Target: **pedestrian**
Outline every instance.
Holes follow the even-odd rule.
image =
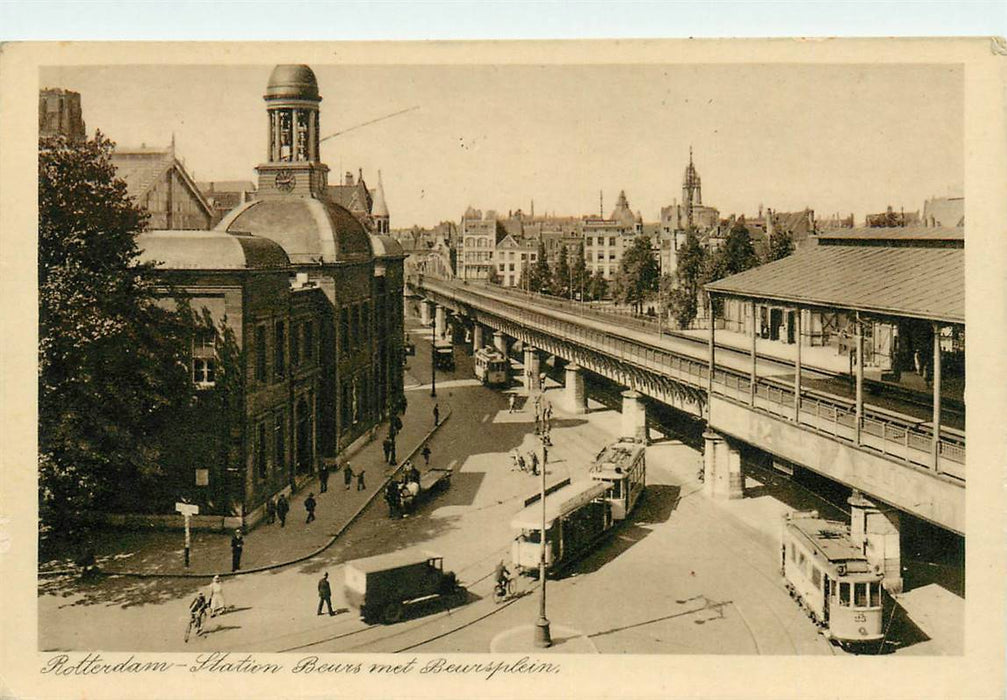
[[[399,516],[400,494],[401,484],[395,480],[389,482],[386,488],[385,497],[386,502],[389,508],[389,517],[395,518]]]
[[[306,524],[315,520],[315,515],[316,501],[313,493],[310,493],[304,504],[307,512]]]
[[[402,422],[398,415],[393,415],[392,420],[392,426],[395,430],[395,434],[398,434],[401,430],[403,426]]]
[[[285,521],[289,508],[289,504],[284,494],[281,494],[278,499],[276,505],[276,513],[280,521],[281,527],[285,527]]]
[[[510,394],[508,398],[508,412],[513,414],[515,406],[515,394]]]
[[[530,453],[530,460],[532,473],[533,477],[538,475],[538,470],[539,462],[537,454],[533,450]]]
[[[356,474],[357,491],[364,490],[366,489],[364,476],[365,474],[365,470],[361,468]]]
[[[390,450],[388,462],[390,465],[394,466],[397,464],[396,447],[395,439],[391,439]]]
[[[383,442],[383,446],[384,460],[386,463],[390,463],[390,458],[392,441],[390,437],[387,437]]]
[[[218,614],[223,612],[225,608],[225,604],[222,586],[219,575],[215,575],[210,586],[210,616],[214,617]]]
[[[407,399],[402,395],[400,402],[400,412],[403,416],[406,412],[407,408]]]
[[[519,456],[518,449],[514,448],[510,454],[512,461],[512,470],[515,470],[519,468]]]
[[[234,531],[231,539],[232,559],[232,571],[236,571],[240,569],[240,565],[243,546],[243,537],[240,527]]]
[[[353,477],[353,473],[349,461],[343,466],[344,473],[344,477],[345,489],[349,490],[351,486]]]
[[[277,506],[276,501],[272,498],[268,498],[266,505],[266,509],[267,523],[272,524],[275,522],[277,513]]]
[[[425,444],[423,449],[421,453],[425,461],[425,466],[429,466],[429,460],[431,452],[429,444]]]
[[[523,473],[527,468],[526,463],[524,457],[519,453],[517,456],[517,463],[519,468]]]
[[[322,460],[319,470],[320,493],[323,493],[327,491],[327,487],[329,476],[329,469],[327,464]]]
[[[319,600],[317,610],[317,616],[322,614],[323,603],[328,609],[328,614],[331,616],[335,615],[331,602],[331,588],[328,579],[327,571],[318,582],[318,592]]]
[[[439,404],[435,404],[433,409],[434,423],[435,427],[439,425],[440,413],[439,408]]]

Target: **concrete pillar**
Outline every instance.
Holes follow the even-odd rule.
[[[802,364],[801,341],[801,320],[800,309],[797,309],[794,315],[796,345],[794,387],[794,422],[800,423],[800,408],[802,384],[801,385]]]
[[[483,329],[480,323],[475,323],[473,327],[472,337],[473,349],[473,353],[479,350],[484,346]]]
[[[738,499],[743,498],[743,475],[741,467],[740,453],[727,440],[723,435],[711,430],[707,430],[703,433],[704,441],[704,493],[710,497],[723,500]]]
[[[505,334],[500,331],[495,331],[493,335],[493,343],[497,350],[507,358],[509,355],[508,340]]]
[[[754,408],[757,390],[757,348],[758,328],[756,320],[757,318],[757,311],[756,302],[753,300],[750,304],[751,327],[750,368],[750,390],[749,403]]]
[[[940,340],[941,336],[941,327],[940,323],[933,323],[933,330],[933,424],[932,451],[932,459],[935,472],[940,473],[940,465],[939,452],[941,405],[942,400],[941,391],[941,380],[942,376]]]
[[[902,592],[903,582],[901,575],[900,534],[900,515],[897,510],[887,507],[880,507],[872,501],[866,498],[858,491],[854,490],[847,503],[851,506],[851,539],[855,545],[860,546],[870,564],[884,573],[883,585],[890,594],[897,595]]]
[[[642,395],[634,390],[630,389],[622,392],[622,427],[621,436],[636,439],[644,444],[648,443],[648,435],[646,409],[642,399]]]
[[[445,307],[438,305],[435,308],[435,324],[434,329],[436,338],[440,338],[443,337],[446,331],[446,314]]]
[[[430,326],[432,321],[431,312],[432,303],[423,299],[420,303],[421,324],[425,326]]]
[[[587,397],[584,379],[583,372],[579,366],[571,363],[566,366],[565,371],[565,380],[564,399],[566,410],[571,413],[577,415],[587,413]]]
[[[540,381],[541,365],[540,357],[537,349],[529,345],[525,345],[524,350],[524,367],[526,379],[525,389],[530,393],[539,391],[542,389]]]

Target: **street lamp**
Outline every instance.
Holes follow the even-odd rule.
[[[549,648],[552,644],[550,629],[550,623],[546,616],[546,558],[545,554],[546,538],[546,472],[548,453],[545,434],[544,430],[542,436],[542,443],[543,456],[541,474],[541,492],[542,518],[540,534],[540,558],[539,569],[540,595],[539,616],[535,624],[534,645],[540,648]]]
[[[430,397],[436,397],[436,320],[435,320],[431,337],[431,388]]]

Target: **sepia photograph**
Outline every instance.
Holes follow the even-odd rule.
[[[719,41],[687,46],[671,42],[409,46],[402,44],[213,47],[69,46],[34,55],[16,95],[38,97],[35,181],[22,185],[37,283],[23,329],[38,364],[34,443],[24,459],[32,576],[29,659],[47,682],[99,675],[111,694],[117,673],[150,687],[173,675],[343,677],[384,675],[406,684],[475,675],[494,697],[539,697],[520,684],[585,682],[592,669],[675,668],[677,690],[650,679],[634,693],[620,673],[621,695],[711,691],[693,670],[764,664],[860,673],[960,665],[974,652],[976,575],[1002,641],[1002,571],[976,565],[972,544],[1002,549],[1002,461],[985,433],[966,457],[966,438],[989,412],[974,393],[1003,390],[985,373],[965,389],[977,338],[966,338],[966,316],[983,322],[982,295],[997,295],[965,250],[991,241],[990,181],[975,185],[974,55],[993,56],[995,39],[940,43],[853,42],[823,47],[753,42],[728,60]],[[408,685],[369,688],[375,697],[409,695]],[[976,508],[973,476],[988,499]]]

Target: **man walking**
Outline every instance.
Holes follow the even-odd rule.
[[[329,477],[329,469],[326,463],[322,460],[319,470],[320,493],[323,493],[327,491],[327,485]]]
[[[315,515],[316,501],[313,493],[309,493],[308,497],[305,501],[304,505],[307,511],[306,525],[314,520],[315,520]]]
[[[429,444],[425,444],[423,449],[421,453],[425,461],[425,466],[429,467],[429,460],[431,452]]]
[[[515,406],[515,394],[510,394],[508,398],[508,412],[513,414]]]
[[[364,475],[366,470],[362,469],[356,473],[357,487],[357,491],[365,490],[365,480]]]
[[[344,472],[344,477],[345,489],[349,490],[351,486],[353,477],[353,473],[349,462],[344,464],[343,470]]]
[[[530,452],[530,458],[532,474],[533,476],[537,476],[538,474],[539,461],[536,453],[534,450]]]
[[[390,447],[388,463],[389,465],[394,466],[397,464],[396,447],[396,443],[394,437],[393,437],[389,439],[390,441]]]
[[[390,463],[390,459],[392,440],[390,436],[385,438],[383,442],[383,447],[384,459],[385,463]]]
[[[243,536],[240,528],[235,530],[231,538],[232,560],[232,571],[236,571],[240,569],[240,564],[243,546]]]
[[[278,499],[276,506],[276,513],[280,521],[281,527],[285,527],[285,521],[289,508],[289,504],[285,496],[281,494]]]
[[[318,582],[318,592],[319,600],[316,614],[321,616],[322,612],[323,604],[328,607],[328,614],[333,617],[334,613],[331,603],[331,590],[327,571]]]
[[[433,408],[434,425],[436,428],[439,424],[440,413],[439,408],[439,404],[435,404]]]
[[[276,501],[272,498],[267,499],[266,509],[267,523],[272,524],[275,522],[277,513],[277,506]]]

